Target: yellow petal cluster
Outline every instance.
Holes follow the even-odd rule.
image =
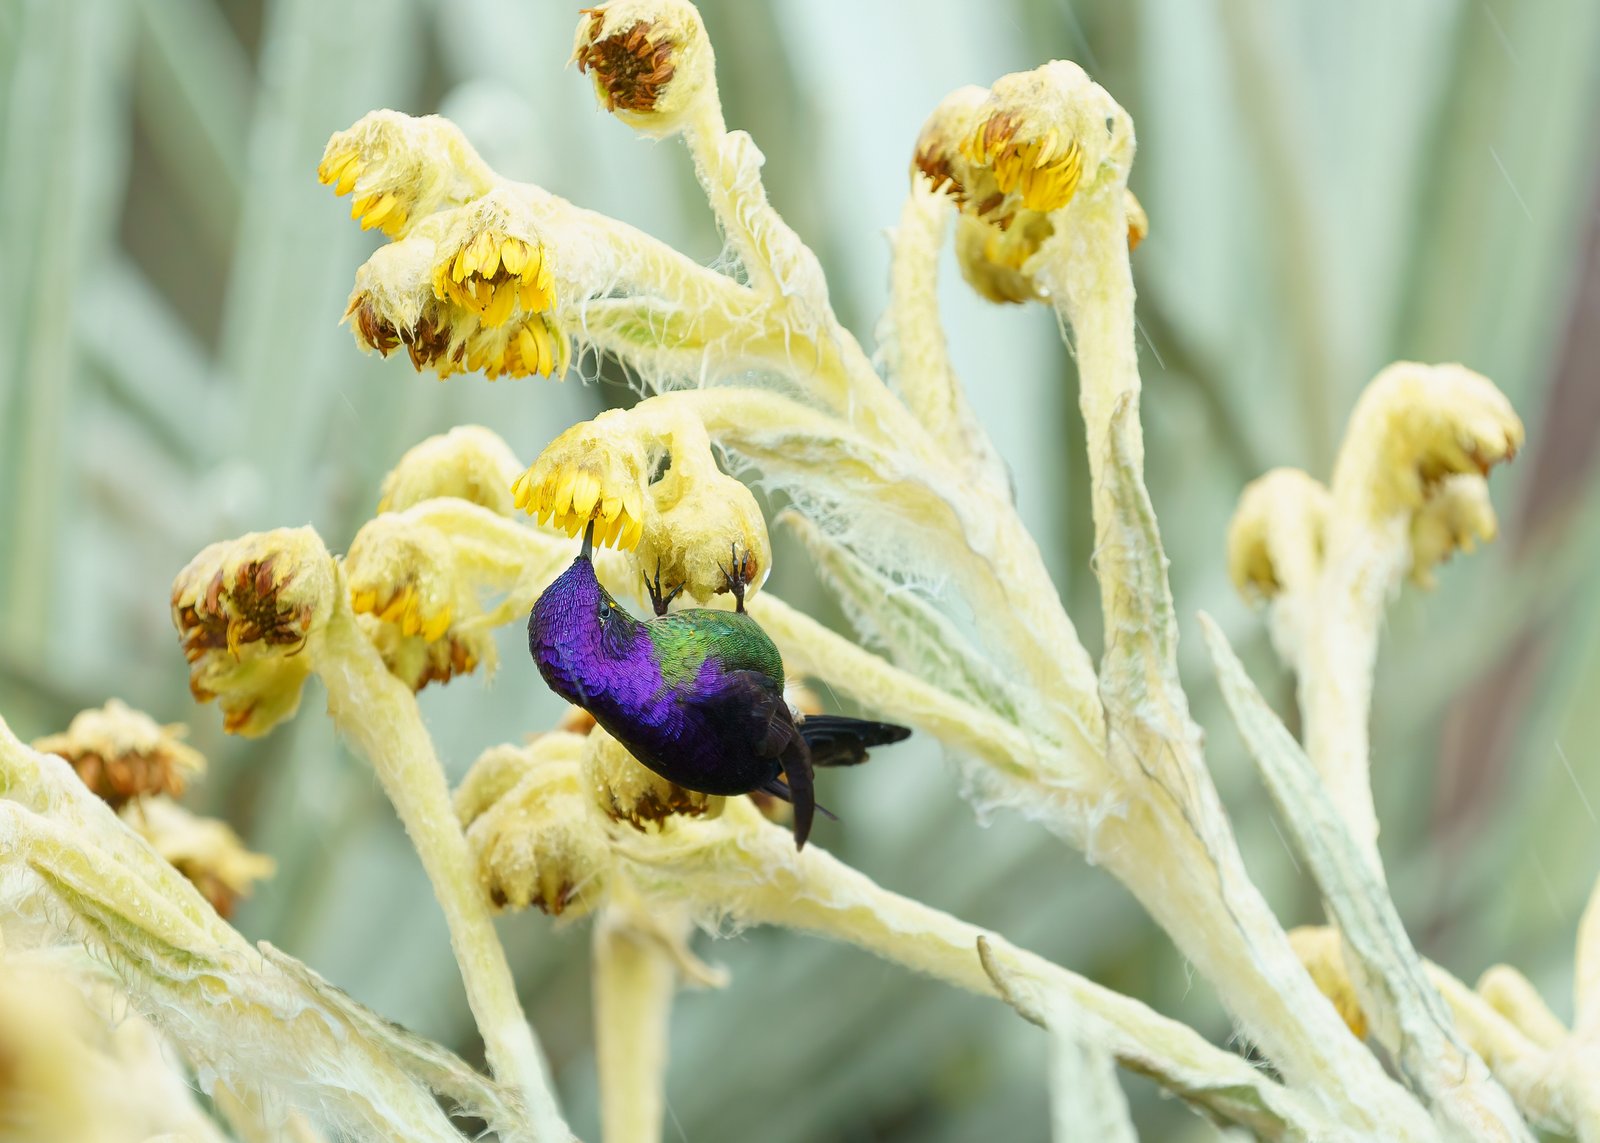
[[[646,448],[626,410],[611,410],[565,431],[547,446],[533,465],[518,478],[512,488],[515,506],[575,537],[592,520],[596,522],[595,543],[627,550],[638,545],[644,529],[648,459]]]
[[[972,163],[991,168],[1001,194],[1017,193],[1027,210],[1050,212],[1065,206],[1075,193],[1083,172],[1083,149],[1076,139],[1064,138],[1056,127],[1047,127],[1037,135],[1022,133],[1023,121],[1018,114],[1005,110],[995,110],[962,142],[962,152]]]
[[[73,718],[65,732],[34,740],[34,749],[66,758],[89,788],[115,808],[137,798],[158,793],[181,794],[188,778],[204,770],[204,757],[181,740],[188,731],[182,724],[161,725],[142,712],[131,708],[117,699],[110,699],[103,708],[82,711]]]
[[[575,734],[543,735],[525,747],[496,747],[479,759],[457,793],[457,807],[486,897],[498,908],[536,907],[552,915],[584,915],[603,899],[610,856],[602,821],[585,789],[576,755],[585,739]]]
[[[440,242],[431,278],[436,299],[450,302],[477,316],[484,327],[494,329],[505,325],[517,311],[530,316],[548,311],[554,303],[553,277],[545,249],[512,195],[494,192],[459,212],[459,218]]]
[[[1368,1022],[1344,963],[1341,937],[1337,930],[1324,926],[1302,926],[1289,932],[1290,943],[1320,991],[1332,1002],[1339,1015],[1358,1039],[1364,1039],[1368,1031]]]
[[[576,31],[572,59],[581,73],[589,76],[601,106],[635,129],[660,137],[679,131],[702,102],[715,100],[714,58],[699,12],[684,0],[613,0],[593,8],[584,9]]]
[[[457,547],[444,534],[401,511],[381,514],[360,529],[344,562],[351,604],[391,672],[415,690],[473,672],[481,665],[493,668],[497,654],[476,592],[458,568]]]
[[[249,851],[235,831],[224,821],[195,815],[167,797],[153,797],[125,806],[120,815],[166,860],[188,879],[224,918],[230,917],[238,900],[249,896],[257,882],[273,876],[277,866],[271,857]]]
[[[494,176],[452,122],[436,116],[417,118],[382,109],[368,114],[350,128],[331,136],[318,167],[318,178],[341,196],[353,193],[351,217],[359,220],[363,229],[378,228],[391,237],[401,236],[414,221],[445,207],[462,205],[486,192]]]
[[[465,425],[426,439],[406,452],[382,482],[378,512],[401,511],[425,500],[442,497],[462,498],[504,516],[510,516],[514,507],[509,487],[520,470],[519,462],[505,441],[490,429],[478,425]]]
[[[201,702],[216,698],[224,713],[224,730],[246,736],[260,736],[297,709],[302,686],[311,668],[309,656],[301,654],[309,638],[326,623],[332,612],[336,578],[333,562],[314,530],[300,527],[253,534],[208,546],[176,576],[171,597],[172,616],[190,666],[190,691]]]

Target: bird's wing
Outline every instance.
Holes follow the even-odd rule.
[[[813,775],[808,748],[784,699],[781,684],[760,670],[739,670],[727,672],[714,700],[701,699],[696,702],[704,713],[725,729],[727,740],[746,742],[756,757],[777,760],[788,784],[787,795],[795,808],[794,831],[798,848],[803,847],[810,831],[815,810]]]

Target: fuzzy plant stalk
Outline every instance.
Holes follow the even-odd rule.
[[[198,695],[221,697],[232,730],[261,734],[296,708],[306,675],[315,672],[327,688],[330,717],[374,769],[420,857],[446,919],[469,1002],[495,1074],[519,1091],[534,1129],[544,1138],[563,1139],[569,1133],[551,1095],[547,1068],[517,998],[513,979],[453,809],[442,769],[411,690],[392,674],[377,650],[360,629],[343,572],[310,528],[252,535],[206,548],[176,577],[172,610],[192,665],[192,686]]]
[[[314,1110],[320,1121],[346,1137],[373,1141],[400,1138],[456,1143],[461,1139],[439,1099],[495,1125],[507,1140],[532,1140],[520,1099],[474,1073],[446,1052],[406,1035],[268,945],[252,946],[219,916],[193,885],[84,785],[62,759],[30,751],[0,722],[0,899],[4,907],[7,958],[27,949],[86,949],[86,962],[109,975],[134,1009],[165,1034],[189,1067],[233,1096],[244,1133],[279,1137],[291,1108]]]

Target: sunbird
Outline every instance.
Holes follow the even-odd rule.
[[[854,765],[867,759],[867,748],[901,741],[911,733],[905,726],[838,716],[810,716],[798,721],[783,698],[784,672],[779,649],[743,607],[750,566],[736,554],[725,574],[737,611],[696,608],[667,613],[667,606],[682,588],[663,593],[660,577],[645,580],[656,615],[642,622],[624,610],[599,582],[592,564],[593,524],[589,524],[577,559],[537,598],[528,623],[529,650],[545,682],[562,698],[585,709],[643,765],[678,786],[707,794],[732,796],[760,791],[793,803],[796,849],[804,848],[816,809],[812,768]]]

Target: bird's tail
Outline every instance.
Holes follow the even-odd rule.
[[[910,735],[910,728],[893,724],[834,715],[812,715],[799,722],[800,733],[808,748],[812,765],[819,767],[833,767],[855,765],[867,760],[869,748],[902,741]]]

